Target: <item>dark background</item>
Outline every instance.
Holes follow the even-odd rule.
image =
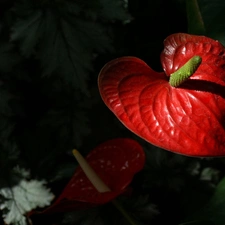
[[[143,60],[156,71],[162,71],[160,60],[160,54],[163,49],[163,41],[169,34],[181,32],[206,35],[219,40],[224,44],[225,6],[222,0],[203,0],[199,1],[169,0],[130,0],[126,1],[118,0],[82,0],[75,1],[65,0],[6,0],[0,2],[0,188],[10,187],[19,181],[20,177],[13,172],[12,168],[17,165],[29,170],[35,179],[44,179],[48,180],[48,185],[57,196],[70,179],[77,164],[71,154],[71,149],[76,148],[84,155],[88,154],[95,146],[109,139],[120,137],[131,137],[143,145],[147,158],[144,170],[137,174],[131,184],[133,191],[132,197],[121,197],[121,201],[124,206],[136,219],[138,224],[149,224],[154,225],[167,224],[187,224],[209,224],[222,225],[224,219],[225,196],[222,189],[207,207],[208,212],[204,207],[215,193],[218,182],[223,179],[225,167],[223,158],[215,159],[206,159],[194,158],[177,155],[155,147],[139,138],[124,127],[109,110],[104,104],[100,97],[97,84],[98,73],[105,64],[112,59],[122,56],[136,56]],[[120,213],[110,203],[90,210],[46,216],[34,216],[33,224],[128,224]],[[204,29],[199,29],[197,21],[193,23],[191,19],[200,14],[204,22]]]

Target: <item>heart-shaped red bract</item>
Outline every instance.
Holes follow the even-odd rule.
[[[161,55],[161,62],[165,72],[155,72],[144,62],[140,59],[133,57],[124,57],[116,59],[106,64],[100,73],[98,83],[101,96],[104,102],[109,108],[126,127],[136,134],[152,144],[170,151],[190,156],[212,157],[225,155],[225,49],[219,42],[204,36],[199,36],[180,33],[169,36],[164,42],[164,49]],[[173,87],[168,83],[170,74],[174,72],[182,66],[191,58],[197,55],[203,59],[195,73],[188,80],[178,87]]]
[[[80,209],[84,209],[109,202],[125,191],[127,187],[133,179],[133,176],[143,168],[145,161],[145,155],[143,149],[139,143],[134,140],[127,138],[120,138],[107,141],[101,144],[91,151],[86,158],[86,160],[103,181],[110,189],[110,192],[99,193],[84,173],[80,166],[75,170],[74,175],[53,205],[46,209],[43,213],[47,213],[68,211]]]

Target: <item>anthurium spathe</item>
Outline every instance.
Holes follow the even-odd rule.
[[[161,55],[161,62],[164,72],[155,72],[143,61],[135,57],[124,57],[113,60],[106,64],[100,72],[98,81],[99,89],[102,99],[109,108],[125,126],[136,134],[152,144],[170,151],[190,156],[212,157],[225,155],[225,48],[217,41],[204,36],[191,35],[182,33],[177,33],[166,38],[164,42],[164,49]],[[184,74],[185,76],[179,80]]]
[[[144,151],[140,144],[133,139],[125,138],[118,138],[116,139],[109,140],[99,145],[88,154],[85,161],[86,161],[96,174],[107,187],[106,191],[102,192],[96,188],[86,174],[82,167],[78,166],[73,176],[61,194],[51,206],[41,213],[51,213],[85,209],[110,202],[118,196],[126,191],[126,189],[132,180],[134,175],[144,167],[145,161],[145,156]]]

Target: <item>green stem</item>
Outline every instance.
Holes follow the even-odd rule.
[[[198,1],[196,0],[186,0],[186,9],[188,25],[188,33],[199,35],[204,35],[206,31],[205,30],[204,22],[202,17],[198,3]]]
[[[133,219],[128,213],[116,199],[112,200],[113,205],[116,207],[127,220],[131,225],[137,225]]]
[[[183,83],[193,75],[201,63],[202,60],[200,56],[193,56],[192,58],[188,60],[185,64],[176,71],[170,75],[170,77],[169,82],[171,86],[176,87],[180,86]]]

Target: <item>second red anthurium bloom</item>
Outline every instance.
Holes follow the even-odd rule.
[[[217,41],[204,36],[191,35],[182,33],[177,33],[166,38],[164,42],[164,49],[161,55],[161,61],[164,72],[155,72],[143,61],[135,57],[124,57],[113,60],[106,64],[100,73],[98,83],[101,96],[104,102],[109,108],[126,127],[139,136],[152,144],[173,152],[190,156],[210,157],[225,156],[225,48]]]
[[[135,140],[127,138],[117,138],[115,139],[109,140],[100,144],[87,155],[86,160],[90,167],[93,169],[104,185],[109,190],[105,191],[97,190],[81,166],[77,167],[72,177],[60,195],[53,204],[41,212],[31,212],[29,215],[36,213],[47,214],[52,213],[86,209],[107,203],[113,200],[118,196],[126,192],[128,187],[136,173],[143,169],[145,162],[145,154],[141,145]]]

